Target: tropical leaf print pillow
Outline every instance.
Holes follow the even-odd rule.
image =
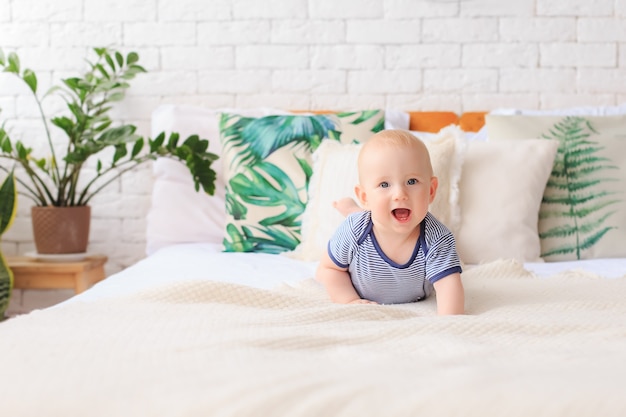
[[[307,189],[312,173],[312,154],[324,140],[332,140],[344,143],[357,143],[365,141],[376,132],[384,129],[384,110],[367,110],[363,111],[313,115],[277,115],[258,118],[244,117],[238,114],[224,113],[220,115],[220,138],[223,149],[222,159],[224,164],[226,188],[226,228],[223,242],[225,252],[252,252],[275,253],[294,250],[301,240],[301,219],[307,203]]]
[[[542,257],[549,261],[620,257],[626,256],[626,180],[626,116],[507,116],[487,115],[486,123],[489,140],[537,138],[558,141],[559,146],[552,173],[545,190],[539,216],[539,231],[541,242]],[[511,186],[516,186],[513,178]]]

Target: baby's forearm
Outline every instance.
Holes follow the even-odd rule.
[[[342,271],[330,268],[326,268],[320,267],[316,276],[316,279],[323,284],[331,300],[336,303],[350,303],[360,299],[360,297],[353,286],[347,271]]]

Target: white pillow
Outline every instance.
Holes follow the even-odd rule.
[[[333,141],[324,141],[313,155],[313,174],[309,186],[309,200],[302,219],[302,243],[292,252],[286,255],[304,261],[318,261],[326,250],[327,242],[344,218],[332,205],[333,201],[346,197],[355,198],[354,187],[358,182],[357,161],[361,145],[357,144],[343,145]],[[444,129],[432,140],[424,141],[429,151],[435,174],[440,181],[436,197],[430,207],[431,212],[454,232],[460,224],[460,218],[457,207],[461,151],[457,152],[457,143],[461,142],[464,133],[456,125]]]
[[[178,243],[203,242],[222,244],[226,220],[224,171],[221,158],[216,161],[212,165],[217,174],[215,196],[210,196],[201,191],[196,193],[188,169],[180,162],[167,158],[159,158],[153,164],[154,183],[151,206],[147,215],[146,242],[146,253],[150,255],[160,248]],[[185,105],[161,105],[152,114],[152,135],[155,136],[161,132],[179,132],[182,140],[192,134],[197,134],[202,138],[209,139],[209,151],[221,156],[222,152],[219,134],[219,113],[235,113],[250,117],[259,117],[275,114],[288,114],[288,111],[269,108],[239,109],[228,108],[214,109]],[[385,112],[385,128],[408,129],[409,121],[408,113],[388,108]]]
[[[458,251],[463,263],[478,264],[499,259],[515,259],[521,262],[541,262],[538,229],[538,216],[544,190],[552,169],[558,146],[555,142],[542,139],[529,139],[524,141],[508,140],[494,142],[473,141],[468,143],[465,155],[459,188],[460,192],[461,225],[456,237]]]

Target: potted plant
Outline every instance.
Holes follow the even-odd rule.
[[[12,171],[0,186],[0,240],[5,231],[9,228],[15,216],[17,203],[17,199],[15,183],[15,179]],[[0,321],[4,320],[4,314],[8,306],[12,292],[13,284],[13,275],[0,249]]]
[[[37,92],[38,82],[35,72],[21,68],[19,56],[14,52],[6,54],[0,48],[0,70],[13,74],[26,85],[32,94],[45,131],[48,155],[36,157],[25,141],[13,138],[5,122],[0,123],[0,169],[9,172],[14,166],[4,166],[1,160],[10,161],[21,170],[16,177],[20,192],[34,202],[31,213],[37,253],[81,253],[86,251],[90,216],[90,203],[93,197],[114,180],[137,166],[158,157],[169,157],[183,161],[190,171],[197,191],[201,188],[212,196],[214,192],[216,172],[210,166],[218,157],[208,151],[208,140],[192,135],[180,142],[178,133],[161,133],[154,138],[145,138],[135,133],[137,127],[131,124],[114,123],[109,113],[114,104],[122,100],[131,80],[137,75],[146,71],[139,63],[139,55],[133,51],[124,56],[120,51],[94,47],[95,59],[87,60],[88,68],[81,76],[62,79],[60,85],[54,86],[41,98]],[[63,99],[65,112],[49,118],[44,111],[43,100],[52,96]],[[86,235],[79,236],[79,227],[87,228]],[[42,138],[28,138],[31,144]],[[58,133],[63,138],[60,143]]]

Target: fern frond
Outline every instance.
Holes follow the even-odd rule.
[[[604,237],[614,227],[604,224],[616,211],[606,211],[608,207],[621,201],[613,196],[618,193],[603,186],[618,180],[609,174],[618,168],[609,157],[599,154],[606,149],[597,141],[593,140],[593,135],[598,133],[589,120],[579,116],[569,116],[562,119],[550,128],[540,137],[560,142],[550,178],[547,183],[539,215],[540,220],[554,219],[560,224],[540,232],[540,238],[562,240],[561,244],[544,252],[542,256],[564,255],[573,253],[580,260],[581,251],[589,249]]]
[[[566,196],[544,196],[542,200],[542,204],[549,205],[551,204],[556,205],[562,205],[575,206],[584,204],[592,200],[600,199],[607,196],[616,194],[615,192],[607,191],[602,191],[591,194],[579,195],[575,195],[575,201]],[[552,210],[546,209],[542,209],[541,212],[548,212]],[[618,200],[612,200],[611,204],[618,202]],[[540,212],[540,216],[542,215]]]
[[[600,230],[591,236],[583,240],[579,245],[580,251],[585,250],[590,248],[594,246],[597,242],[601,240],[604,235],[609,231],[616,228],[614,227],[605,227]]]
[[[577,247],[574,245],[563,245],[561,246],[555,247],[541,253],[540,257],[547,257],[561,255],[566,255],[577,252]]]

